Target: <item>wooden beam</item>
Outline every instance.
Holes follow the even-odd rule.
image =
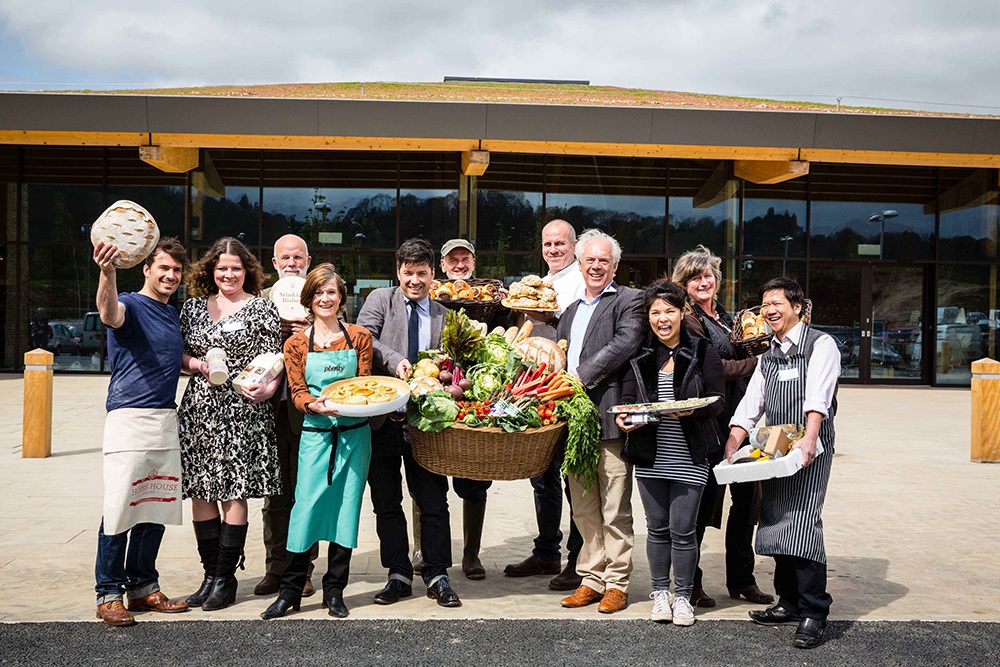
[[[191,181],[192,187],[206,195],[213,198],[223,198],[225,195],[225,186],[214,165],[209,153],[206,152],[203,157],[200,169],[192,173]]]
[[[709,208],[728,199],[735,197],[737,192],[737,182],[727,177],[725,163],[720,163],[692,199],[692,207],[697,208]]]
[[[152,145],[152,146],[139,146],[139,156],[141,160],[156,167],[162,171],[170,173],[185,173],[198,167],[200,160],[200,152],[198,148],[188,147],[164,146]]]
[[[997,187],[991,185],[990,171],[984,169],[975,171],[951,187],[940,195],[940,210],[941,214],[972,208],[976,208],[995,200],[997,196]],[[931,215],[935,213],[936,203],[933,199],[924,205],[924,215]],[[989,236],[988,232],[983,236]]]
[[[162,145],[216,148],[287,149],[310,150],[341,150],[460,151],[479,150],[479,139],[371,137],[260,135],[194,134],[151,134],[152,143]]]
[[[800,159],[810,162],[822,162],[917,166],[936,166],[984,168],[1000,167],[1000,154],[968,154],[908,152],[813,149],[802,149]]]
[[[81,132],[1,130],[0,135],[0,144],[41,145],[76,146],[141,146],[148,142],[148,133],[110,132]]]
[[[735,160],[734,165],[734,176],[758,184],[774,184],[800,177],[809,173],[809,162],[797,160],[779,161],[745,160]]]
[[[473,151],[463,151],[461,155],[461,169],[463,174],[467,176],[480,176],[484,174],[489,165],[490,157],[489,151],[475,150]]]
[[[798,160],[799,149],[793,148],[710,146],[581,142],[531,141],[507,140],[482,140],[483,150],[500,152],[537,153],[580,155],[626,156],[635,157],[672,157],[694,159],[746,159],[769,160]]]

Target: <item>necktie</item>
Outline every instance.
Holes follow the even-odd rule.
[[[408,342],[407,357],[411,364],[416,364],[418,359],[419,347],[419,318],[417,306],[417,302],[410,300],[409,305],[408,332]]]

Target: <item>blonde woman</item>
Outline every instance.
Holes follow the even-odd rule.
[[[757,364],[757,357],[744,358],[730,341],[733,319],[717,299],[718,288],[722,280],[721,259],[702,245],[681,255],[674,265],[672,279],[686,291],[690,311],[684,318],[686,328],[693,337],[707,337],[721,357],[724,371],[726,408],[718,417],[723,434],[727,431],[730,418],[746,391],[747,384]],[[753,483],[729,485],[733,503],[726,526],[726,571],[728,592],[733,599],[744,598],[751,602],[765,604],[773,602],[774,597],[758,589],[753,571],[755,559],[752,543],[756,514],[751,510],[759,504],[759,486]],[[714,476],[710,475],[703,494],[697,524],[697,534],[699,549],[706,528],[709,524],[721,529],[721,504],[723,491],[716,485]],[[702,608],[715,606],[715,600],[705,593],[702,582],[702,569],[697,567],[691,603]],[[714,466],[720,460],[712,460]]]

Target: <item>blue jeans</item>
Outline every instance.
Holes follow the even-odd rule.
[[[162,524],[142,523],[135,525],[131,530],[115,535],[105,535],[103,519],[98,536],[98,547],[95,568],[97,603],[101,604],[115,600],[122,600],[125,593],[132,599],[148,596],[160,590],[155,562],[165,529]]]

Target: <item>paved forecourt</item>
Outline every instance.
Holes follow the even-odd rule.
[[[970,391],[957,389],[841,387],[836,457],[824,514],[834,620],[955,620],[1000,622],[1000,560],[995,558],[1000,507],[1000,466],[969,462]],[[52,458],[41,460],[20,459],[23,381],[19,375],[0,375],[0,601],[0,621],[95,621],[94,558],[102,507],[101,442],[107,376],[58,376],[55,380]],[[503,567],[528,555],[536,529],[530,484],[524,481],[495,483],[490,492],[482,557],[489,573],[484,581],[466,581],[458,566],[452,569],[453,584],[463,601],[461,608],[444,609],[423,596],[423,585],[414,585],[414,597],[392,606],[376,606],[371,599],[384,583],[372,510],[366,497],[346,600],[352,619],[599,619],[595,606],[573,611],[558,606],[562,594],[546,589],[547,577],[504,578]],[[236,605],[213,614],[198,610],[176,615],[139,614],[139,620],[255,619],[272,599],[252,596],[252,587],[264,572],[259,499],[252,502],[245,571],[237,571],[240,587]],[[202,578],[187,506],[184,527],[167,527],[158,563],[161,584],[166,594],[177,597],[193,592]],[[723,534],[713,528],[707,532],[702,559],[706,591],[720,601],[716,608],[696,610],[700,620],[745,618],[751,604],[731,600],[725,591]],[[637,492],[633,498],[636,538],[629,607],[614,619],[648,619],[651,586],[645,552],[645,520]],[[461,501],[451,494],[453,558],[461,560]],[[289,618],[326,619],[319,595],[304,600],[303,611]],[[758,584],[771,593],[772,560],[758,557]],[[317,573],[325,572],[325,556],[318,562]]]

